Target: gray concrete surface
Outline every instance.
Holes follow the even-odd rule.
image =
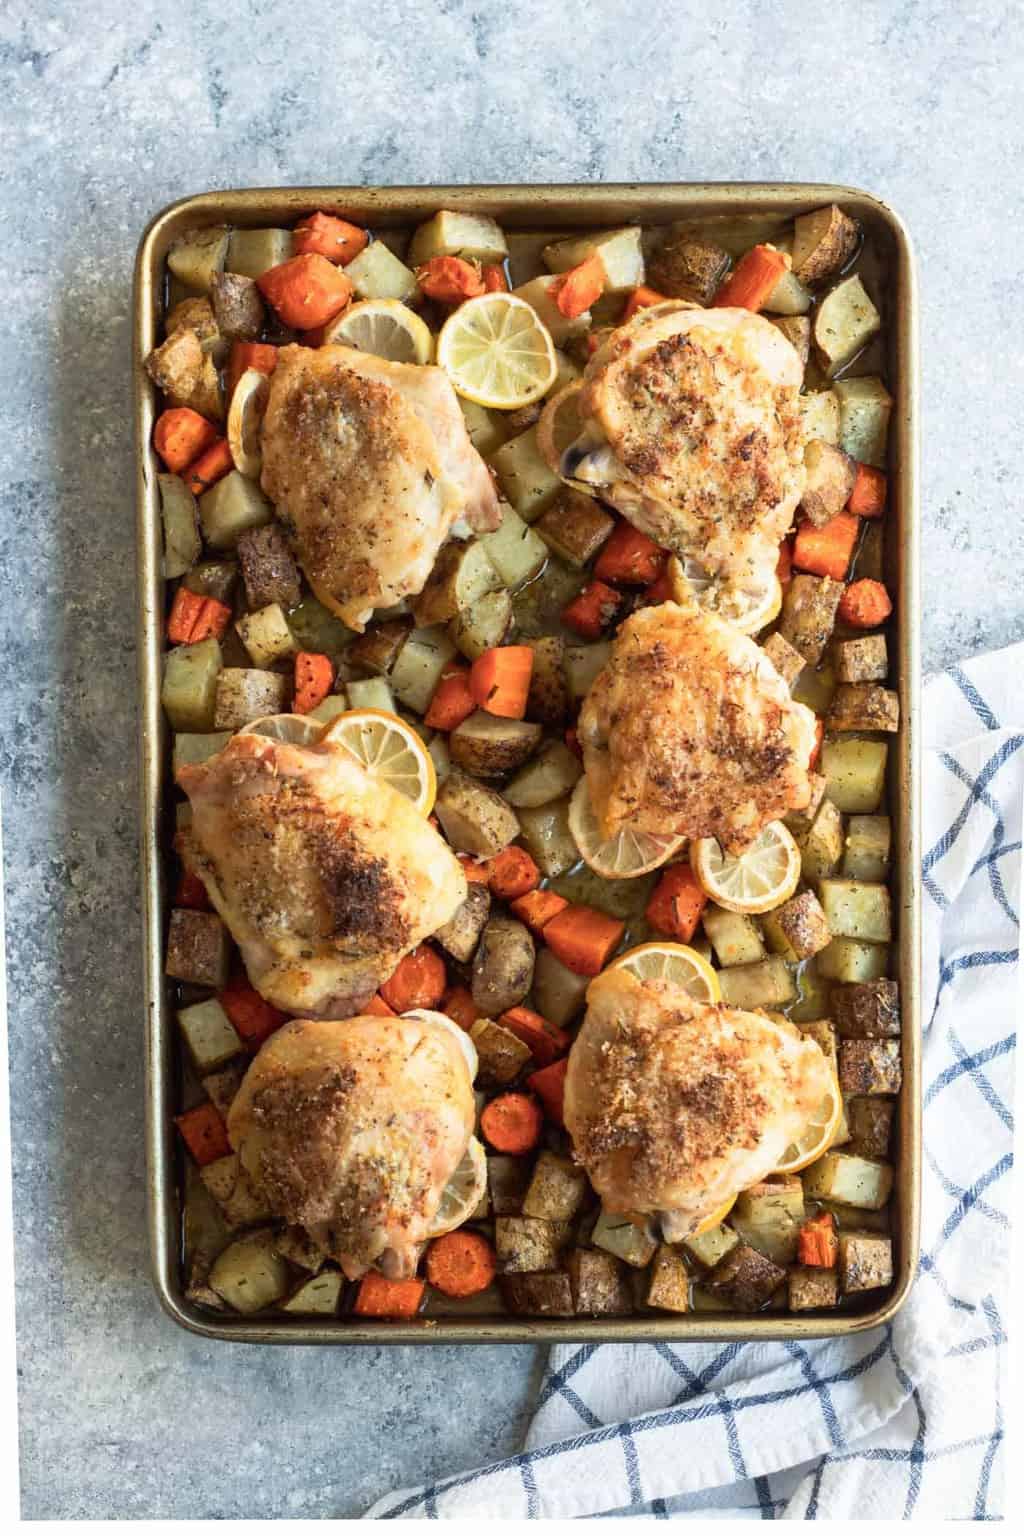
[[[627,0],[482,6],[471,0],[401,0],[310,13],[261,0],[235,5],[10,0],[0,20],[4,304],[0,312],[0,662],[11,996],[11,1046],[23,1502],[27,1518],[335,1516],[358,1513],[380,1493],[514,1449],[525,1422],[538,1361],[531,1350],[270,1351],[209,1345],[178,1332],[158,1312],[147,1282],[144,1230],[137,881],[129,307],[133,247],[151,212],[182,194],[228,184],[579,179],[817,179],[864,185],[892,201],[911,225],[922,265],[924,353],[925,660],[934,666],[1024,634],[1024,529],[1018,512],[1021,252],[1022,58],[1013,4],[866,0],[856,6],[637,4]]]

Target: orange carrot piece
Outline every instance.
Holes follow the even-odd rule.
[[[186,474],[187,484],[193,495],[198,496],[235,468],[229,445],[225,438],[217,438],[189,467]]]
[[[887,496],[887,476],[881,470],[863,463],[857,463],[857,476],[845,510],[853,514],[872,519],[881,517],[885,509]]]
[[[663,569],[656,579],[645,590],[643,596],[646,605],[660,605],[673,600],[673,593],[667,569]]]
[[[534,653],[529,646],[504,646],[488,649],[472,662],[469,685],[473,701],[489,713],[503,718],[522,719],[525,714],[533,665]]]
[[[417,282],[424,295],[439,302],[450,304],[458,304],[469,298],[481,296],[487,289],[479,267],[474,263],[455,256],[440,256],[432,258],[416,269]]]
[[[595,640],[614,619],[622,599],[622,594],[598,579],[588,584],[562,611],[561,621],[586,639]]]
[[[875,627],[883,623],[892,612],[892,603],[884,584],[870,579],[861,579],[850,584],[846,589],[838,606],[838,617],[853,627],[867,629]]]
[[[815,741],[808,762],[808,773],[816,770],[819,762],[824,736],[824,722],[820,717],[815,719]]]
[[[526,849],[515,845],[510,845],[488,861],[488,882],[492,893],[500,899],[510,901],[523,896],[537,887],[540,881],[540,870]]]
[[[425,1264],[427,1282],[436,1289],[453,1298],[469,1297],[486,1289],[495,1277],[497,1265],[495,1250],[481,1233],[457,1229],[432,1241],[428,1251]]]
[[[276,368],[278,352],[277,347],[269,344],[236,341],[232,345],[228,364],[226,386],[229,401],[242,374],[250,369],[254,369],[270,377]]]
[[[273,307],[284,324],[299,330],[307,330],[325,324],[348,305],[353,291],[352,281],[321,254],[296,255],[264,273],[257,281],[260,291]]]
[[[509,284],[503,267],[499,264],[487,264],[482,269],[482,278],[486,292],[509,292]]]
[[[387,1017],[394,1017],[395,1013],[378,991],[361,1010],[363,1015]]]
[[[645,285],[640,285],[633,290],[623,312],[621,323],[627,323],[639,310],[666,302],[667,296]]]
[[[417,1278],[391,1280],[372,1270],[363,1275],[354,1305],[354,1312],[361,1316],[400,1320],[406,1320],[415,1317],[421,1305],[427,1282]]]
[[[201,1167],[229,1154],[231,1150],[225,1121],[212,1102],[206,1102],[176,1117],[175,1123],[193,1159]]]
[[[567,900],[551,890],[533,890],[510,902],[510,911],[536,933],[540,933],[549,921],[567,908],[569,904]]]
[[[667,562],[667,552],[646,535],[624,520],[618,523],[600,552],[594,568],[594,576],[601,581],[643,586],[647,586],[656,580]]]
[[[681,943],[690,943],[708,898],[699,885],[688,862],[668,866],[663,872],[647,904],[645,916],[655,930]]]
[[[603,292],[607,273],[603,262],[596,252],[584,261],[559,277],[549,290],[561,314],[569,319],[575,319],[585,313]]]
[[[489,875],[487,861],[481,862],[471,855],[467,854],[458,854],[457,858],[463,869],[464,874],[468,882],[489,883]]]
[[[543,1127],[543,1114],[536,1100],[525,1093],[509,1092],[498,1096],[485,1106],[480,1117],[480,1128],[487,1141],[497,1152],[512,1155],[524,1155],[532,1150],[539,1142]]]
[[[803,1265],[817,1267],[832,1268],[836,1266],[838,1258],[838,1239],[834,1215],[829,1211],[823,1211],[802,1225],[798,1234],[798,1262]]]
[[[539,1098],[549,1119],[559,1126],[564,1126],[564,1098],[565,1082],[568,1066],[568,1056],[563,1056],[550,1065],[531,1074],[526,1080],[527,1085]]]
[[[336,264],[346,265],[368,245],[368,231],[340,218],[318,210],[295,227],[293,234],[293,251],[295,255],[317,254]]]
[[[433,1009],[437,1007],[445,991],[447,980],[444,962],[436,951],[422,943],[402,959],[391,976],[380,988],[381,996],[398,1015],[415,1008]]]
[[[211,910],[211,904],[205,887],[201,879],[194,872],[183,868],[173,900],[173,906],[206,911]]]
[[[563,964],[578,974],[596,976],[603,968],[625,933],[625,924],[596,909],[583,905],[571,904],[545,924],[543,936],[545,941]]]
[[[190,408],[178,407],[164,410],[156,421],[153,437],[154,448],[170,472],[180,473],[189,467],[218,437],[217,429],[211,422]]]
[[[335,669],[330,657],[322,653],[299,652],[295,659],[294,684],[294,711],[299,714],[307,714],[318,707],[329,694],[334,683]]]
[[[446,667],[431,699],[423,722],[430,728],[449,732],[457,728],[477,707],[470,688],[470,673],[468,667],[458,664]]]
[[[791,541],[787,539],[780,544],[776,573],[781,586],[785,587],[792,580],[792,546]]]
[[[807,520],[799,525],[794,542],[792,555],[793,565],[801,570],[840,581],[845,578],[859,533],[860,519],[845,511],[837,514],[823,525],[816,527]]]
[[[761,310],[780,279],[791,265],[790,258],[768,245],[756,245],[745,253],[732,273],[719,288],[714,301],[715,307],[741,307],[755,312]]]
[[[272,1005],[255,990],[243,975],[234,975],[218,996],[218,1001],[239,1035],[248,1048],[255,1050],[271,1035],[287,1021],[288,1015]]]
[[[473,1000],[471,991],[463,986],[448,987],[441,1000],[440,1011],[450,1018],[468,1033],[481,1014]]]
[[[193,593],[182,586],[178,588],[168,617],[167,628],[168,639],[175,644],[193,644],[212,636],[222,638],[232,617],[232,609],[218,600]]]
[[[545,1067],[567,1052],[571,1043],[571,1037],[566,1031],[555,1025],[536,1012],[520,1005],[500,1014],[498,1022],[529,1047],[538,1067]]]

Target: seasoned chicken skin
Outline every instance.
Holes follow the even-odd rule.
[[[813,712],[791,699],[789,690],[760,646],[712,614],[670,603],[638,610],[620,626],[608,664],[597,676],[582,706],[578,727],[592,803],[609,836],[627,822],[646,832],[717,838],[727,852],[741,852],[767,823],[808,804],[811,792],[808,765],[816,741]]]
[[[373,777],[343,747],[327,739],[307,748],[240,732],[211,760],[179,768],[177,780],[189,797],[193,814],[184,852],[240,948],[253,986],[270,1002],[290,1013],[334,1018],[346,1017],[365,1005],[402,956],[451,917],[466,896],[466,879],[453,853],[424,817],[398,792]]]
[[[401,1017],[359,1016],[343,1020],[290,1022],[263,1044],[228,1112],[228,1135],[249,1178],[278,1218],[305,1229],[353,1280],[375,1265],[393,1278],[414,1273],[420,1244],[446,1226],[441,1198],[459,1164],[468,1157],[469,1174],[461,1214],[481,1193],[487,1175],[482,1151],[472,1137],[475,1114],[473,1087],[475,1052],[467,1037],[444,1016],[425,1012]]]
[[[634,525],[679,556],[689,555],[731,587],[750,592],[764,591],[773,578],[780,541],[786,536],[804,488],[803,437],[797,402],[803,370],[794,347],[771,322],[744,309],[704,309],[673,302],[647,310],[613,332],[588,362],[578,404],[584,431],[563,457],[562,472],[589,482]]]
[[[315,349],[291,345],[280,350],[262,426],[263,462],[261,482],[291,536],[295,554],[318,598],[352,628],[361,630],[375,610],[422,591],[440,548],[457,519],[485,532],[500,522],[496,493],[489,472],[470,441],[456,394],[440,368],[390,362],[344,346],[330,345]]]
[[[833,1084],[821,1047],[790,1025],[737,1009],[696,1003],[678,984],[662,979],[642,980],[619,967],[602,973],[588,987],[586,1016],[570,1052],[565,1089],[565,1122],[578,1157],[605,1206],[613,1211],[660,1216],[663,1234],[669,1242],[681,1240],[739,1191],[756,1183],[777,1168],[787,1147],[801,1135]]]

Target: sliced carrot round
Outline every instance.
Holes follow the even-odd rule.
[[[543,1126],[543,1114],[535,1098],[523,1093],[511,1092],[500,1095],[487,1104],[481,1114],[480,1127],[488,1142],[496,1151],[511,1155],[522,1155],[532,1150],[539,1141]]]
[[[461,1298],[478,1294],[490,1285],[496,1273],[496,1255],[491,1245],[482,1234],[458,1229],[435,1240],[428,1250],[426,1261],[426,1278],[431,1285],[450,1297]]]

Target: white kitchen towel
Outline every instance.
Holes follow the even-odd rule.
[[[578,1517],[614,1514],[672,1517],[985,1519],[1001,1515],[1005,1301],[1008,1268],[1022,794],[1024,783],[1024,643],[929,678],[923,695],[924,1157],[922,1256],[914,1291],[890,1326],[844,1340],[785,1344],[553,1347],[524,1451],[503,1461],[383,1498],[367,1514],[375,1518]]]

